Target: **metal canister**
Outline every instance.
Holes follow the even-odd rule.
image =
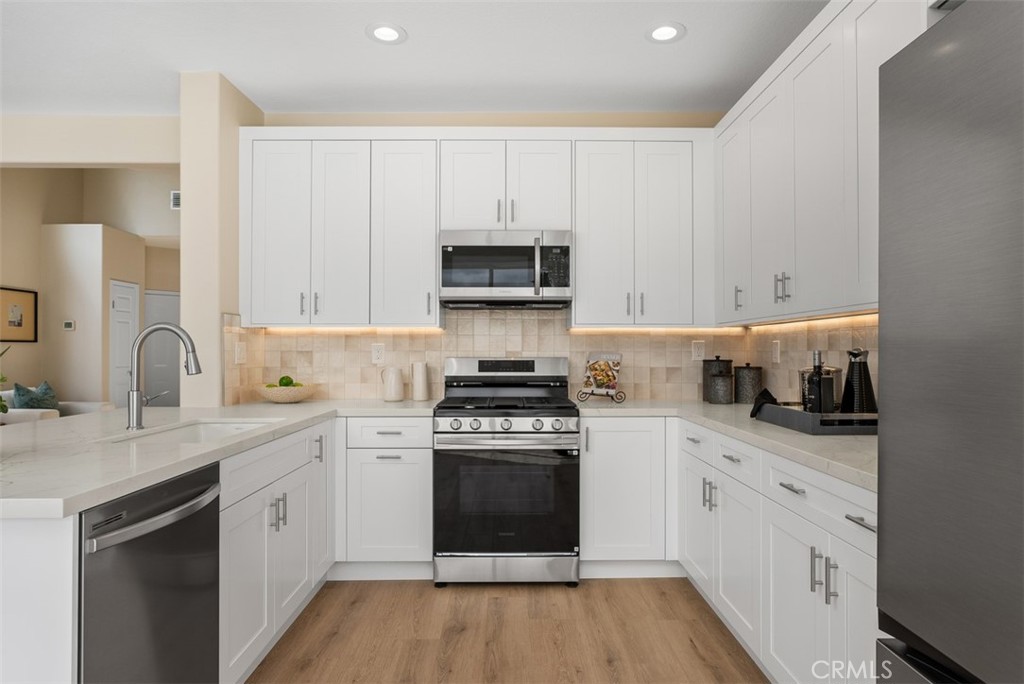
[[[763,382],[763,372],[762,367],[756,366],[751,366],[749,362],[743,366],[735,367],[735,394],[734,392],[735,403],[753,404],[757,395],[761,392],[764,387]]]
[[[732,375],[732,360],[728,359],[722,359],[717,354],[714,359],[704,359],[703,364],[702,397],[704,401],[710,401],[710,393],[711,377],[716,374],[725,375],[725,374]],[[731,398],[730,401],[724,403],[732,403]]]
[[[708,402],[712,404],[730,404],[734,403],[734,376],[731,374],[714,374],[710,376],[710,380],[708,388]]]

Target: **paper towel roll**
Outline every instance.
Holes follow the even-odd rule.
[[[424,401],[429,399],[429,393],[428,372],[426,362],[414,362],[412,365],[412,371],[413,399],[419,401]]]

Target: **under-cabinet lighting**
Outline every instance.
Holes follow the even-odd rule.
[[[599,328],[573,327],[568,330],[569,334],[590,335],[629,335],[648,334],[654,336],[676,336],[717,335],[721,336],[730,335],[744,335],[747,329],[743,327],[686,328],[651,328],[639,327]]]
[[[407,335],[411,334],[440,335],[444,333],[444,329],[436,327],[407,327],[403,328],[381,327],[328,327],[324,326],[312,327],[286,327],[269,326],[261,328],[268,334],[287,336],[299,335],[304,336],[330,334],[353,335]]]
[[[815,317],[793,321],[750,324],[749,328],[755,332],[793,332],[805,329],[810,326],[817,328],[865,327],[878,326],[878,312],[873,312]]]

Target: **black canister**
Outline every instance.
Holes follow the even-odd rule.
[[[702,397],[704,401],[710,401],[710,393],[711,377],[716,374],[721,375],[732,375],[732,360],[728,359],[722,359],[717,354],[714,359],[705,359],[703,362],[703,384]],[[731,399],[730,401],[724,403],[732,403]]]
[[[736,403],[753,404],[757,396],[763,388],[763,374],[762,367],[752,366],[748,363],[744,364],[746,365],[735,368],[735,391],[734,398]]]
[[[734,378],[732,374],[711,374],[708,392],[708,402],[712,404],[730,404],[734,403]]]
[[[850,362],[841,404],[841,413],[877,413],[878,409],[867,363],[868,351],[860,348],[856,348],[847,352],[850,358]]]

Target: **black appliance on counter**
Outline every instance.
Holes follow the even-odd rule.
[[[580,499],[580,455],[579,410],[568,397],[568,359],[560,358],[487,359],[483,358],[448,358],[444,365],[445,398],[434,408],[433,494],[434,581],[439,587],[448,582],[566,582],[573,586],[579,581]]]

